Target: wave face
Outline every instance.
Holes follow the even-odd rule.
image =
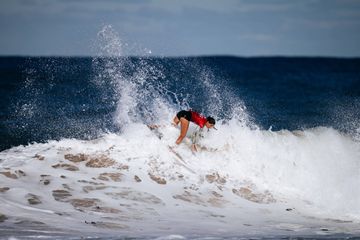
[[[65,237],[70,235],[113,236],[120,232],[125,236],[166,236],[171,239],[204,236],[263,236],[335,234],[339,236],[360,234],[360,142],[360,59],[195,57],[181,58],[150,57],[148,50],[137,47],[136,53],[140,57],[127,57],[127,51],[135,49],[124,42],[110,26],[106,26],[98,33],[98,58],[0,58],[1,93],[0,212],[0,230],[8,236],[30,236],[35,232]],[[182,145],[173,146],[180,130],[169,124],[177,111],[190,108],[216,118],[218,131],[206,131],[196,154],[190,151],[188,137]],[[146,124],[156,124],[161,127],[151,131]],[[195,126],[191,124],[188,136],[195,130]]]

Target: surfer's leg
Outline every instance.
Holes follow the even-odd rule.
[[[180,111],[176,114],[176,115],[173,120],[173,125],[176,126],[177,126],[182,118],[184,118],[189,121],[191,120],[191,113],[188,111],[182,110]]]
[[[180,135],[177,140],[176,143],[176,144],[180,144],[181,142],[185,137],[188,130],[189,125],[189,121],[188,120],[184,118],[180,118],[180,125],[181,129],[180,131]]]

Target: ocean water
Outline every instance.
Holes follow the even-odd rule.
[[[115,239],[128,238],[153,239],[354,239],[360,235],[360,59],[279,57],[249,58],[222,56],[169,58],[151,56],[145,48],[138,57],[126,57],[127,45],[110,29],[104,29],[98,36],[99,53],[97,57],[0,57],[0,236],[4,239],[54,238],[63,239],[74,238]],[[170,124],[177,111],[190,108],[217,119],[217,130],[206,131],[196,154],[190,150],[188,137],[179,147],[174,144],[180,130]],[[156,124],[160,126],[156,131],[150,131],[147,124]],[[192,123],[188,135],[197,129]]]

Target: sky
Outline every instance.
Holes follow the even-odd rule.
[[[121,40],[122,52],[126,55],[138,55],[147,52],[155,56],[187,56],[210,55],[259,56],[313,56],[360,57],[360,0],[0,0],[0,55],[51,56],[87,56],[98,55],[99,33],[109,28]]]

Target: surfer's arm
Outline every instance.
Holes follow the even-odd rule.
[[[186,136],[188,129],[189,125],[189,121],[184,118],[181,118],[180,121],[181,125],[180,134],[177,140],[176,139],[176,144],[178,144],[179,145]]]
[[[176,141],[176,145],[177,143],[179,145],[181,143],[185,136],[180,135]]]
[[[179,145],[186,136],[187,128],[185,129],[186,128],[182,128],[179,136],[176,141],[177,142],[175,143]]]

